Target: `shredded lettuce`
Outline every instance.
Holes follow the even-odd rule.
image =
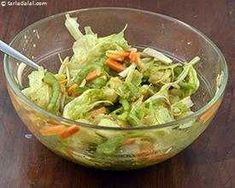
[[[75,40],[77,40],[84,35],[80,32],[79,28],[79,25],[77,21],[77,18],[73,18],[69,16],[71,15],[67,14],[66,15],[65,25],[68,30]]]
[[[64,117],[69,119],[76,120],[83,118],[86,114],[88,112],[96,106],[97,106],[100,104],[108,104],[108,105],[112,104],[112,103],[106,100],[103,100],[103,94],[102,90],[98,89],[91,89],[84,92],[84,93],[70,102],[64,107],[63,116]]]
[[[122,144],[125,139],[125,136],[124,135],[120,135],[118,136],[114,136],[114,137],[109,139],[105,142],[101,144],[97,147],[97,153],[102,154],[110,155],[115,153],[118,148],[121,147]]]
[[[72,58],[73,63],[82,64],[86,63],[87,60],[92,58],[94,60],[96,59],[96,55],[94,50],[92,51],[96,46],[98,42],[97,36],[93,34],[86,34],[88,35],[84,35],[77,40],[74,44],[73,46],[73,50],[74,54]]]
[[[89,123],[101,126],[121,127],[148,126],[162,124],[182,118],[193,112],[190,108],[194,105],[191,97],[198,89],[200,84],[195,66],[201,60],[197,56],[190,61],[182,63],[176,62],[163,53],[151,48],[145,48],[142,52],[130,46],[124,36],[127,25],[121,32],[102,37],[99,37],[89,25],[84,28],[84,33],[80,31],[79,24],[76,18],[67,14],[66,17],[65,25],[69,32],[75,40],[73,47],[73,56],[64,58],[60,57],[61,65],[58,74],[52,74],[42,69],[32,72],[29,77],[29,87],[24,89],[23,93],[38,105],[54,113],[59,114],[66,118],[77,121],[85,120]],[[104,110],[95,116],[93,113],[98,109]],[[103,137],[109,137],[109,134],[104,134]]]
[[[163,62],[167,64],[171,64],[173,62],[170,58],[166,56],[162,53],[154,49],[150,48],[145,48],[143,52],[148,55],[155,58],[157,60]]]
[[[27,96],[29,98],[35,103],[40,106],[44,108],[46,108],[49,103],[51,94],[51,88],[47,84],[43,82],[43,79],[45,74],[45,70],[42,68],[41,68],[37,71],[33,71],[29,76],[29,87],[22,90],[23,94]]]
[[[105,117],[101,119],[98,125],[103,126],[115,127],[119,127],[116,122],[112,121],[114,120],[109,119],[106,117],[105,119]]]
[[[190,111],[190,109],[193,105],[193,103],[190,97],[188,97],[190,96],[186,97],[183,99],[171,105],[172,114],[175,116],[181,116],[181,115],[186,113]]]
[[[134,64],[131,64],[130,66],[121,72],[120,71],[119,76],[123,77],[123,78],[127,77],[127,76],[130,72],[134,72],[133,71],[136,67],[138,65]]]
[[[33,71],[29,76],[29,85],[22,91],[28,98],[41,107],[55,114],[65,118],[89,125],[104,127],[101,129],[91,129],[81,126],[74,131],[66,126],[64,131],[68,135],[65,140],[60,133],[55,131],[60,125],[54,127],[55,134],[43,137],[42,140],[48,142],[56,141],[56,149],[65,155],[83,162],[92,166],[94,162],[103,162],[103,157],[118,156],[123,153],[130,154],[129,161],[131,165],[136,162],[143,161],[141,157],[152,158],[148,153],[155,152],[154,154],[164,158],[170,153],[173,154],[171,150],[177,151],[192,141],[191,134],[200,134],[203,126],[194,127],[199,123],[193,118],[172,127],[168,127],[156,129],[149,131],[142,131],[128,130],[123,132],[109,130],[115,128],[119,128],[144,127],[163,124],[181,119],[194,113],[193,110],[194,101],[192,96],[198,91],[200,84],[197,72],[197,64],[201,60],[197,56],[188,62],[179,62],[169,57],[163,53],[151,48],[146,48],[142,50],[134,48],[129,45],[124,35],[127,25],[122,31],[107,36],[101,37],[89,26],[85,27],[82,33],[76,18],[66,14],[65,26],[68,31],[75,40],[72,47],[73,55],[65,57],[59,56],[61,65],[57,73],[53,74],[41,68],[37,71]],[[96,157],[92,160],[88,157],[91,153]],[[110,164],[101,164],[105,167]],[[53,125],[49,130],[53,129]]]

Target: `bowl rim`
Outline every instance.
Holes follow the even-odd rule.
[[[135,12],[140,12],[142,13],[160,17],[164,19],[178,23],[189,29],[199,35],[208,42],[215,52],[221,57],[221,61],[223,68],[221,72],[223,75],[222,80],[219,87],[217,91],[209,102],[198,110],[191,114],[181,119],[162,124],[154,125],[146,127],[147,126],[134,127],[124,128],[120,127],[100,126],[95,125],[81,122],[74,121],[60,116],[55,115],[48,111],[47,111],[34,103],[24,95],[20,89],[17,85],[12,79],[9,72],[9,64],[8,62],[9,56],[5,54],[4,57],[4,71],[6,79],[9,84],[11,88],[18,97],[30,106],[39,113],[45,114],[46,116],[64,123],[72,125],[76,125],[80,127],[102,130],[117,130],[121,131],[134,130],[162,129],[162,128],[178,126],[181,124],[186,123],[188,120],[193,119],[201,115],[205,112],[218,101],[223,94],[227,84],[228,78],[228,69],[226,61],[222,53],[218,47],[205,35],[200,31],[192,26],[189,25],[175,18],[169,16],[154,12],[132,8],[120,7],[97,7],[93,8],[87,8],[79,9],[68,11],[63,12],[43,18],[29,25],[25,28],[16,34],[10,43],[11,46],[19,36],[23,36],[26,31],[35,26],[39,24],[67,14],[78,13],[86,11],[105,10],[115,10],[113,11],[123,10]]]

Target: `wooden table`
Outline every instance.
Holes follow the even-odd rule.
[[[28,25],[44,17],[68,10],[90,7],[105,6],[117,6],[130,7],[148,10],[165,14],[179,19],[197,28],[203,32],[217,44],[224,54],[228,63],[230,72],[230,78],[229,82],[223,103],[216,117],[209,127],[197,141],[185,150],[173,158],[160,164],[144,169],[134,171],[118,172],[103,171],[86,168],[72,163],[61,158],[54,154],[37,141],[35,137],[31,136],[29,132],[18,117],[13,108],[6,90],[6,84],[4,76],[2,64],[0,70],[0,187],[57,187],[138,187],[193,187],[197,188],[206,187],[210,188],[214,187],[223,188],[235,187],[235,72],[235,0],[126,0],[45,0],[48,6],[34,7],[19,7],[15,6],[11,7],[0,7],[0,38],[8,43],[17,33]],[[0,58],[2,62],[2,53]]]

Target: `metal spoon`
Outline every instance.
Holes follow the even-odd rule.
[[[11,47],[7,44],[0,40],[0,51],[1,51],[6,54],[7,54],[12,57],[16,59],[17,60],[18,60],[35,69],[39,69],[37,68],[41,67],[34,62],[16,50]]]

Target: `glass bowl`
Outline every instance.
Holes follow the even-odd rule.
[[[127,23],[128,27],[125,33],[127,39],[131,45],[139,47],[151,47],[159,50],[178,60],[189,60],[196,56],[201,57],[201,63],[196,66],[199,76],[201,84],[199,90],[193,97],[195,103],[194,110],[196,112],[180,120],[164,124],[147,127],[123,128],[117,128],[106,126],[97,126],[73,121],[59,117],[48,112],[33,103],[22,94],[21,89],[28,84],[27,76],[32,70],[28,67],[22,68],[22,66],[13,59],[7,56],[4,57],[4,69],[9,93],[13,104],[19,116],[27,127],[37,138],[42,143],[51,150],[65,158],[86,166],[104,169],[111,169],[115,170],[140,168],[161,162],[175,155],[191,144],[206,128],[216,113],[221,103],[228,76],[227,66],[224,58],[220,51],[213,42],[196,29],[180,21],[170,17],[150,12],[140,10],[124,8],[93,8],[78,10],[57,14],[41,20],[27,27],[16,36],[11,43],[11,46],[18,50],[36,62],[46,67],[51,71],[57,71],[60,65],[58,55],[59,53],[63,57],[72,54],[72,45],[74,41],[64,26],[65,18],[66,13],[78,17],[81,28],[88,25],[100,36],[108,35],[121,31]],[[47,135],[42,131],[47,127],[62,126],[77,132],[69,137],[63,137],[56,135]],[[105,145],[107,149],[103,153],[98,150]],[[113,142],[119,143],[117,148],[112,147]]]

